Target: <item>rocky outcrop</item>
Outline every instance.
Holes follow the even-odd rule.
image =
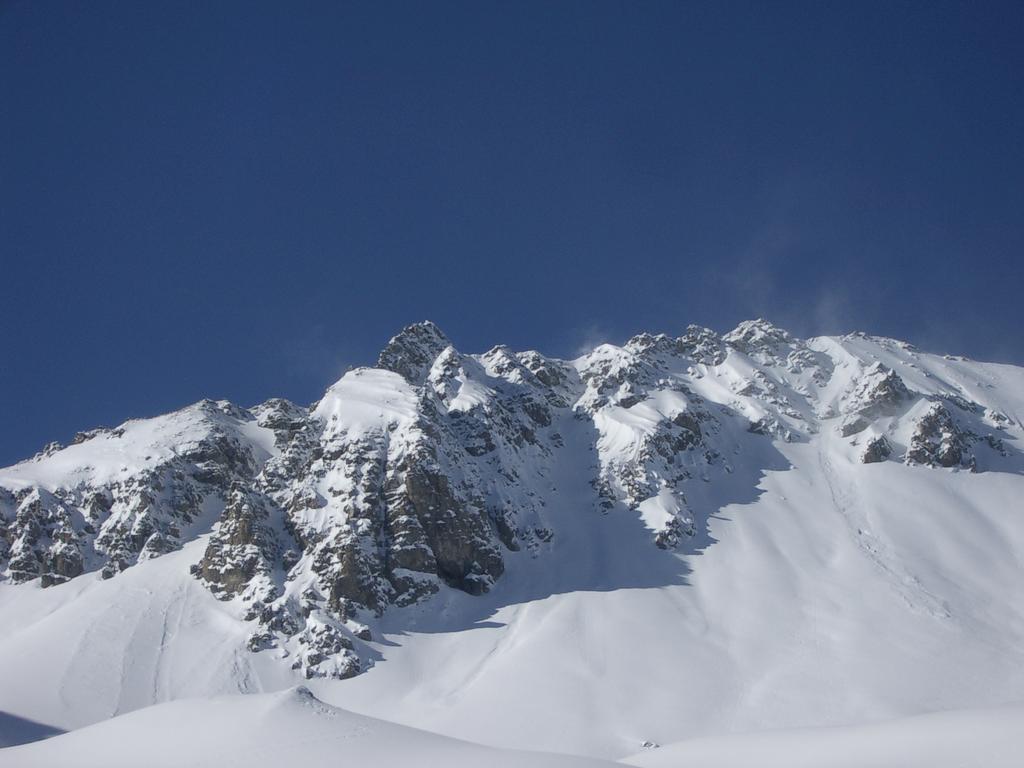
[[[844,411],[859,422],[867,423],[881,416],[891,414],[903,403],[910,398],[910,393],[900,376],[878,361],[865,370],[854,389],[844,402]]]
[[[413,384],[420,383],[437,358],[451,344],[448,339],[434,323],[425,321],[407,327],[389,341],[379,356],[377,367],[397,373]]]
[[[38,488],[28,488],[14,494],[7,494],[6,506],[14,509],[13,519],[6,526],[6,553],[10,581],[17,583],[40,578],[42,587],[62,583],[82,573],[84,569],[81,535],[74,528],[70,512],[57,496]]]
[[[935,403],[930,405],[922,416],[916,422],[909,446],[905,457],[906,463],[937,467],[962,467],[973,470],[977,467],[975,459],[970,450],[971,436],[960,429],[947,408],[941,403]]]
[[[263,495],[236,483],[230,491],[225,508],[214,528],[203,557],[197,567],[197,574],[206,581],[213,593],[221,599],[229,599],[243,592],[249,592],[249,599],[269,602],[277,596],[271,577],[281,558],[282,546],[278,536],[271,526],[270,505]]]
[[[911,401],[912,397],[903,380],[894,371],[877,362],[867,368],[855,383],[854,388],[842,399],[841,406],[843,417],[839,426],[839,432],[845,438],[861,433],[878,418],[896,414],[899,409]]]
[[[882,434],[869,439],[860,455],[861,462],[865,464],[878,463],[884,461],[890,457],[892,453],[892,447],[887,439]]]

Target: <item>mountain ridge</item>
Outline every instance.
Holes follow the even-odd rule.
[[[377,366],[350,370],[308,409],[278,398],[248,409],[209,399],[164,416],[83,433],[67,447],[50,446],[34,458],[0,471],[0,568],[9,584],[37,581],[44,588],[96,572],[106,579],[208,534],[204,552],[190,573],[250,628],[246,646],[253,653],[269,652],[305,678],[349,678],[375,665],[383,615],[451,590],[478,596],[495,589],[511,562],[527,559],[541,572],[549,568],[558,539],[610,515],[625,519],[629,536],[648,539],[652,572],[663,570],[669,583],[686,579],[662,553],[698,554],[713,543],[707,523],[724,506],[758,498],[763,474],[792,466],[779,445],[827,443],[845,461],[976,473],[1021,472],[1020,369],[923,354],[904,342],[861,334],[801,340],[763,319],[744,322],[725,335],[692,325],[680,336],[638,334],[620,346],[604,344],[571,361],[496,346],[479,355],[461,355],[429,320],[406,327],[383,347]],[[572,518],[553,514],[563,482],[578,484]],[[1003,368],[1016,378],[1009,394],[993,380]],[[587,579],[569,579],[574,588],[586,588]]]

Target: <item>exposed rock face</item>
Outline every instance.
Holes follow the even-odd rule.
[[[885,437],[880,435],[869,440],[861,454],[860,458],[861,462],[865,464],[876,463],[884,461],[892,454],[892,448],[889,442]]]
[[[198,573],[210,586],[211,591],[222,599],[229,599],[246,591],[251,592],[251,599],[271,600],[276,596],[270,576],[282,553],[279,537],[270,526],[270,505],[263,495],[236,484],[231,490],[224,510],[215,526],[204,555],[199,564]]]
[[[880,416],[894,412],[902,402],[910,398],[910,394],[903,380],[893,371],[877,361],[866,370],[854,390],[844,403],[846,411],[866,423]]]
[[[408,327],[391,339],[379,356],[377,367],[397,373],[412,383],[419,383],[430,369],[436,359],[451,343],[434,323],[426,321]]]
[[[861,433],[870,426],[870,421],[862,416],[854,414],[844,419],[839,426],[839,432],[842,437],[848,437]]]
[[[462,355],[432,322],[411,325],[389,341],[375,368],[352,369],[309,409],[276,398],[249,409],[206,400],[172,415],[78,434],[70,447],[50,446],[36,458],[0,472],[0,567],[6,580],[50,586],[95,570],[107,578],[209,531],[210,537],[192,573],[250,624],[249,650],[273,650],[306,677],[351,677],[371,664],[375,621],[390,608],[412,605],[446,589],[479,595],[499,585],[512,557],[543,559],[559,535],[554,508],[567,515],[557,478],[580,478],[583,497],[571,499],[571,515],[629,515],[653,552],[687,547],[716,508],[707,489],[749,483],[751,493],[779,444],[829,438],[867,465],[901,454],[908,464],[973,468],[1012,457],[1017,424],[996,408],[972,401],[957,384],[933,381],[920,374],[918,353],[903,343],[861,336],[803,341],[761,319],[725,335],[691,325],[682,336],[639,334],[621,346],[603,345],[574,361],[496,347],[481,355]]]
[[[252,447],[241,428],[252,416],[230,404],[204,401],[175,415],[146,422],[130,422],[121,430],[98,430],[79,434],[70,448],[17,465],[27,478],[15,492],[8,492],[14,518],[7,524],[4,537],[10,544],[9,577],[14,583],[41,577],[44,586],[65,581],[88,569],[99,568],[106,578],[141,560],[160,555],[180,545],[184,531],[194,525],[201,525],[208,503],[215,510],[222,506],[225,492],[232,482],[251,483],[259,467]],[[87,472],[88,465],[79,472],[80,480],[48,489],[31,481],[35,470],[46,475],[47,458],[63,459],[65,453],[100,458],[111,463],[98,477]],[[148,440],[162,432],[174,445],[141,457],[119,455],[132,440],[125,438],[125,430],[131,430],[133,439]],[[125,463],[139,458],[137,465]]]
[[[933,403],[917,421],[906,456],[906,463],[930,466],[953,467],[962,466],[972,470],[976,469],[976,461],[970,451],[970,443],[973,436],[961,430],[947,408],[942,403]]]
[[[16,583],[41,578],[43,587],[61,583],[83,572],[82,541],[74,529],[69,511],[56,496],[38,488],[28,488],[14,494],[6,493],[6,507],[14,509],[13,520],[7,525],[7,554],[10,579]]]

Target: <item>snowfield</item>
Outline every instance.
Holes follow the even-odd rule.
[[[721,738],[696,739],[646,751],[623,762],[645,768],[1013,768],[1020,765],[1024,741],[1024,706],[936,713],[869,725],[811,729],[791,729]]]
[[[643,336],[566,362],[497,348],[483,355],[459,355],[432,325],[415,326],[392,340],[376,368],[350,371],[310,410],[276,400],[249,410],[209,401],[157,419],[136,421],[0,471],[0,568],[0,735],[8,744],[69,732],[0,751],[0,765],[274,765],[344,759],[382,765],[602,765],[615,760],[643,766],[1010,766],[1024,749],[1024,369],[927,354],[900,342],[859,335],[799,340],[760,320],[722,336],[697,328],[679,338]]]
[[[154,768],[186,766],[197,768],[279,768],[283,765],[442,765],[454,768],[476,768],[483,765],[499,768],[598,768],[615,764],[591,759],[500,750],[463,742],[357,715],[322,703],[302,687],[272,694],[182,700],[152,707],[52,739],[0,752],[0,766],[55,768],[66,766],[106,768],[149,766]]]
[[[112,768],[137,766],[211,768],[278,768],[282,765],[443,765],[452,768],[475,768],[484,764],[496,768],[594,768],[624,764],[649,768],[1017,768],[1024,743],[1024,707],[937,713],[871,725],[773,731],[728,737],[696,739],[665,746],[651,744],[639,754],[619,762],[546,753],[498,749],[449,738],[363,716],[324,704],[303,686],[276,693],[180,700],[150,707],[69,733],[0,751],[0,766],[19,768]]]

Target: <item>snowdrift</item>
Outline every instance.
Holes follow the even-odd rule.
[[[0,766],[62,768],[134,768],[143,765],[154,768],[190,766],[194,768],[279,768],[285,765],[442,765],[452,768],[598,768],[615,764],[599,760],[499,750],[451,739],[361,716],[324,704],[303,687],[272,694],[220,697],[201,700],[185,699],[148,708],[44,741],[0,751]]]

